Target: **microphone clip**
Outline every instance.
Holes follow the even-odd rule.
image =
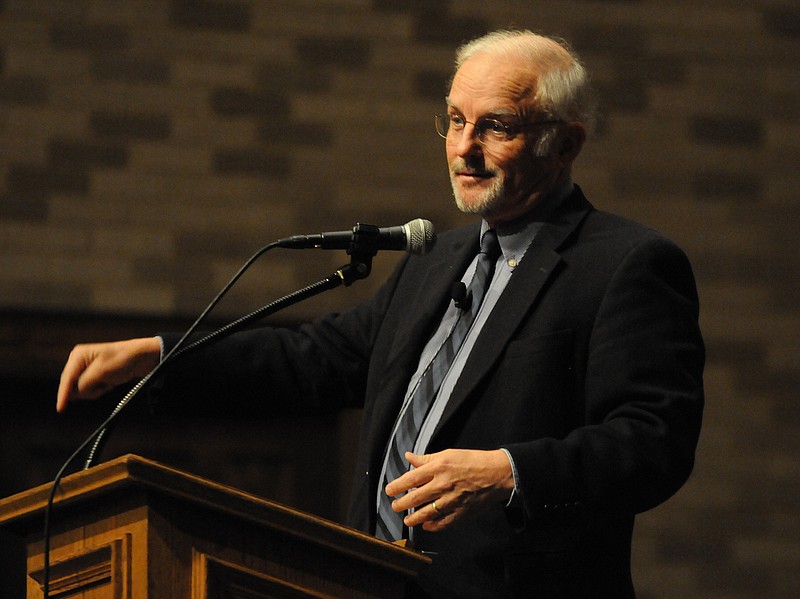
[[[360,257],[366,257],[373,258],[377,253],[379,248],[380,234],[380,230],[377,226],[368,224],[358,223],[352,228],[352,236],[349,246],[346,251],[348,255]]]
[[[353,234],[349,246],[346,251],[351,258],[350,264],[343,267],[339,272],[345,286],[349,286],[353,281],[367,278],[371,272],[373,257],[377,254],[380,235],[379,226],[357,223],[353,228]]]
[[[472,293],[467,291],[466,285],[461,281],[455,281],[451,287],[450,294],[454,302],[455,307],[462,311],[468,311],[471,307],[473,298]]]

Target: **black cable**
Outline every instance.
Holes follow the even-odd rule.
[[[278,246],[278,242],[273,242],[263,247],[250,257],[222,289],[187,330],[177,343],[150,373],[140,380],[120,401],[112,412],[103,422],[69,457],[58,471],[53,481],[44,514],[44,539],[43,598],[49,599],[50,567],[50,520],[55,494],[67,468],[88,445],[92,440],[96,440],[95,446],[83,469],[89,469],[95,450],[100,447],[109,425],[130,401],[172,358],[210,312],[230,290],[233,286],[258,258],[268,251]]]
[[[73,453],[62,466],[53,481],[44,514],[44,540],[43,599],[49,599],[50,557],[50,523],[55,494],[66,469],[85,448],[95,439],[94,446],[84,465],[84,470],[89,468],[96,452],[101,446],[108,427],[125,406],[167,365],[179,356],[219,338],[226,336],[250,322],[326,290],[335,288],[342,284],[349,286],[355,280],[366,278],[371,273],[371,260],[376,251],[375,242],[379,233],[377,227],[367,229],[359,243],[354,243],[348,251],[351,256],[351,262],[322,280],[277,300],[184,347],[183,346],[204,319],[256,260],[269,250],[280,246],[281,240],[263,247],[251,256],[223,288],[154,369],[138,382],[120,401],[112,412],[103,422]],[[363,228],[370,225],[356,225]]]

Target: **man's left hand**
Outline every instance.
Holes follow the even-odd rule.
[[[514,488],[514,481],[511,463],[503,450],[484,451],[476,450],[448,449],[434,454],[417,455],[410,452],[406,452],[406,458],[413,468],[387,485],[385,490],[388,495],[395,496],[406,493],[393,501],[392,508],[398,512],[415,509],[403,520],[408,527],[421,526],[427,531],[440,531],[467,517],[484,511],[494,505],[508,501]]]

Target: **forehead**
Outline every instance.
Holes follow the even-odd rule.
[[[505,55],[493,53],[479,53],[466,60],[455,74],[447,100],[449,105],[461,111],[471,111],[478,115],[489,112],[515,112],[533,108],[538,72],[533,64],[517,54]]]

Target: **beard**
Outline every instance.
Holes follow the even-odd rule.
[[[501,209],[504,202],[505,195],[504,191],[505,185],[504,175],[501,171],[490,168],[483,168],[482,172],[491,176],[491,184],[470,201],[467,201],[458,186],[456,172],[467,168],[466,162],[462,159],[456,159],[450,166],[450,180],[456,205],[460,211],[466,214],[474,214],[484,217],[489,216]]]

